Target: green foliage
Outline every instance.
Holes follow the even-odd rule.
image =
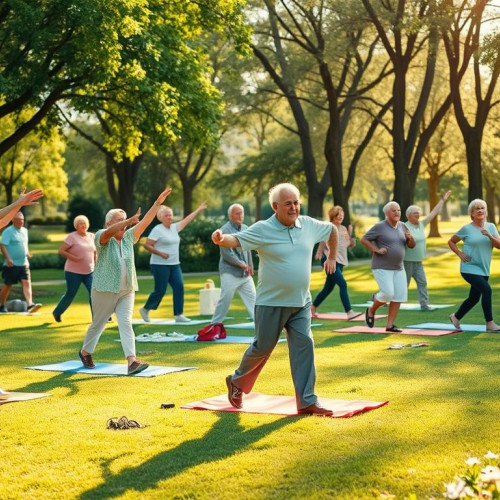
[[[51,214],[53,215],[42,216],[38,216],[30,217],[29,221],[30,225],[43,226],[47,226],[60,225],[65,224],[67,219],[66,216],[59,214]],[[31,236],[31,230],[30,233]]]
[[[30,269],[64,269],[65,259],[58,254],[50,253],[52,254],[44,253],[39,254],[35,253],[30,260]],[[31,232],[30,237],[31,239]]]
[[[36,229],[30,229],[29,232],[29,242],[32,243],[46,243],[50,241],[46,234],[45,233],[41,231],[37,231]]]
[[[79,215],[85,215],[89,219],[90,227],[89,229],[94,232],[104,226],[104,218],[105,216],[101,201],[95,198],[89,197],[79,194],[78,194],[71,199],[67,210],[66,229],[69,233],[75,230],[73,223],[75,217]]]

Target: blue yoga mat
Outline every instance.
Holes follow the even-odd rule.
[[[188,342],[193,342],[209,344],[250,344],[255,338],[251,336],[231,336],[229,335],[225,338],[212,341],[197,341],[197,335],[188,335],[170,336],[167,334],[155,333],[157,334],[143,334],[136,337],[136,342],[145,343],[165,343]],[[285,342],[287,338],[280,338],[278,342]],[[115,339],[115,341],[120,342],[120,339]]]
[[[406,328],[419,329],[447,330],[453,330],[454,326],[450,323],[436,323],[430,322],[428,323],[423,323],[412,325],[407,325],[409,326]],[[468,324],[461,324],[461,330],[468,332],[486,332],[486,325]]]
[[[227,330],[236,329],[251,329],[251,330],[255,329],[255,325],[254,322],[248,322],[246,323],[230,324],[226,324],[225,326]],[[320,323],[313,323],[312,322],[311,327],[318,327],[323,325]]]
[[[24,368],[35,370],[69,373],[80,373],[96,375],[128,376],[126,363],[119,364],[113,363],[96,363],[96,368],[90,369],[83,367],[81,361],[73,360],[60,363],[27,367]],[[147,378],[176,372],[196,369],[196,367],[176,367],[150,366],[146,370],[131,376],[138,377],[143,377]]]

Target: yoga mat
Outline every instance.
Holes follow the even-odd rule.
[[[142,319],[132,319],[132,324],[137,325],[149,325],[153,324],[158,325],[183,326],[197,325],[202,324],[206,324],[208,320],[204,319],[191,320],[188,322],[177,322],[173,319],[168,319],[162,318],[164,319],[159,319],[153,319],[152,318],[150,322],[146,322]]]
[[[126,363],[121,364],[109,363],[95,363],[96,367],[92,369],[84,368],[81,361],[72,360],[65,362],[38,366],[26,367],[25,368],[34,370],[49,371],[68,373],[80,373],[96,375],[104,375],[127,376],[127,367]],[[150,365],[146,370],[130,376],[137,377],[153,377],[171,373],[196,369],[196,367],[172,367],[154,366]]]
[[[341,333],[359,333],[374,334],[397,335],[431,336],[440,336],[458,333],[460,333],[455,330],[425,329],[416,329],[406,328],[402,329],[403,331],[398,333],[386,332],[384,327],[376,327],[370,328],[366,326],[350,326],[352,327],[340,328],[333,330],[333,331]]]
[[[229,324],[225,324],[226,330],[233,329],[251,329],[251,330],[255,329],[255,325],[254,322],[249,322],[245,323]],[[313,323],[312,322],[311,327],[318,327],[323,325],[320,323]]]
[[[365,321],[365,313],[363,310],[360,315],[350,320],[348,320],[345,313],[340,313],[336,312],[332,313],[319,313],[313,318],[318,319],[334,320],[357,321]],[[387,315],[382,315],[378,314],[380,315],[375,315],[375,319],[379,319],[387,317]]]
[[[6,392],[2,391],[0,395],[0,405],[3,404],[14,402],[26,401],[45,397],[52,396],[48,393],[34,393],[12,392]]]
[[[136,336],[136,342],[166,343],[185,342],[197,342],[201,344],[222,344],[220,343],[229,344],[250,344],[255,338],[251,336],[230,336],[230,335],[223,339],[217,339],[213,341],[196,341],[197,335],[185,335],[179,334],[175,335],[163,334],[158,332],[153,334],[144,334]],[[280,338],[278,342],[285,342],[287,338]],[[120,339],[115,339],[115,341],[120,342]]]
[[[294,416],[298,416],[295,397],[285,396],[267,395],[255,392],[243,395],[243,409],[234,408],[228,401],[227,394],[222,395],[182,405],[181,408],[185,409],[206,410],[232,412],[267,414]],[[389,401],[379,402],[356,400],[344,400],[320,398],[319,402],[325,407],[333,411],[332,417],[337,418],[343,417],[345,418],[383,406]]]
[[[402,303],[400,306],[400,310],[416,310],[420,311],[420,305],[413,303]],[[434,310],[446,308],[454,306],[456,304],[429,304],[430,310]],[[374,303],[368,300],[368,302],[356,304],[353,304],[354,307],[369,307]],[[424,312],[429,312],[427,311],[421,311]]]
[[[424,329],[443,330],[450,330],[457,331],[451,323],[439,323],[427,322],[413,325],[409,325],[408,328]],[[470,324],[461,324],[461,330],[468,332],[486,332],[486,325]]]

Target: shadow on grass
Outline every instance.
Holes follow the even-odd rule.
[[[239,422],[239,413],[228,412],[220,414],[220,418],[206,434],[198,439],[183,442],[175,448],[165,451],[134,467],[127,468],[116,474],[112,473],[110,469],[110,460],[103,464],[103,473],[104,483],[81,494],[79,498],[86,500],[117,497],[130,490],[145,491],[154,487],[158,482],[166,480],[199,465],[218,461],[239,452],[273,432],[278,430],[293,422],[292,418],[286,417],[250,430],[244,428]]]

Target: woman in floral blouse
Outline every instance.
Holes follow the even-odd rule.
[[[133,247],[144,231],[152,221],[165,199],[171,193],[171,188],[167,188],[161,194],[142,219],[140,221],[140,207],[135,215],[127,219],[125,211],[118,209],[111,209],[106,216],[106,227],[96,233],[95,240],[97,255],[97,260],[94,273],[92,289],[92,297],[93,313],[92,322],[87,331],[82,348],[79,352],[79,357],[86,368],[95,368],[92,356],[99,339],[112,313],[116,315],[122,346],[128,362],[128,375],[136,374],[146,369],[149,365],[136,360],[134,332],[132,328],[132,314],[134,305],[135,293],[138,288],[135,267]]]

